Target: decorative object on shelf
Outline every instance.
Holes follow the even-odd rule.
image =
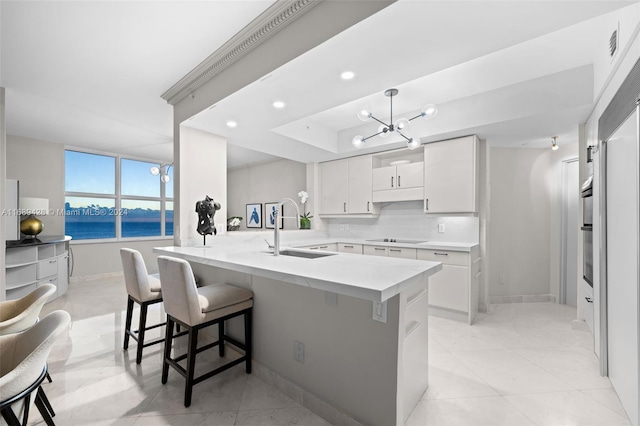
[[[246,204],[246,216],[248,219],[246,224],[247,228],[262,228],[262,203],[254,203],[250,204]]]
[[[274,202],[270,203],[265,203],[265,216],[267,220],[265,222],[265,228],[270,229],[274,229],[275,223],[275,217],[278,216],[276,212],[278,208],[278,202]],[[283,221],[282,217],[284,216],[284,206],[282,206],[279,216],[280,216],[278,220],[279,225],[279,229],[283,229]]]
[[[49,200],[42,198],[22,197],[24,198],[20,198],[19,205],[22,214],[28,216],[20,222],[20,232],[26,236],[26,238],[34,238],[44,230],[44,223],[35,217],[36,215],[41,216],[48,214],[49,204]]]
[[[355,136],[352,140],[353,146],[358,149],[364,147],[366,140],[376,136],[386,137],[392,132],[396,132],[407,140],[407,145],[409,149],[417,149],[421,144],[421,140],[417,137],[412,137],[408,135],[408,129],[411,121],[418,118],[430,119],[436,116],[438,112],[437,107],[433,104],[426,104],[418,115],[409,119],[404,118],[400,118],[393,122],[393,97],[398,94],[398,90],[394,88],[385,91],[384,95],[390,98],[390,114],[389,125],[374,116],[370,110],[362,110],[358,113],[358,117],[363,121],[367,121],[372,119],[380,123],[377,133],[367,137],[360,135]]]
[[[239,230],[240,225],[243,218],[238,216],[234,216],[227,219],[227,231],[235,231]]]
[[[311,223],[310,219],[313,217],[310,213],[306,211],[305,204],[309,196],[309,194],[305,191],[301,191],[297,194],[301,199],[302,210],[302,214],[300,217],[300,229],[311,229]]]
[[[195,210],[198,214],[199,217],[198,221],[197,232],[201,235],[203,235],[203,242],[206,246],[206,235],[216,235],[217,231],[213,219],[217,210],[220,210],[221,206],[220,203],[216,202],[207,195],[206,195],[204,200],[198,201],[196,203]]]
[[[169,183],[171,180],[171,178],[168,173],[171,166],[172,167],[174,162],[158,166],[152,166],[150,169],[150,173],[155,176],[161,175],[160,176],[161,181],[165,183]]]
[[[558,136],[552,136],[552,150],[556,150],[560,147],[557,144],[557,140]]]

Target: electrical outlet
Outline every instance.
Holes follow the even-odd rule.
[[[373,312],[372,317],[374,320],[385,323],[387,322],[387,302],[375,302],[374,300],[372,307]]]
[[[304,344],[300,342],[296,341],[294,341],[294,357],[295,361],[302,363],[304,363]]]
[[[345,229],[345,225],[343,224],[341,224],[339,225],[340,231],[344,231]]]
[[[349,224],[344,224],[345,228],[345,230],[347,230],[348,232],[349,228]]]
[[[441,223],[442,224],[438,224],[438,232],[441,233],[445,233],[445,224]]]

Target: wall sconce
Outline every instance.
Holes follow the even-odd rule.
[[[169,164],[162,165],[158,167],[159,166],[152,166],[150,169],[150,173],[155,176],[161,175],[160,176],[161,181],[165,183],[169,183],[171,180],[171,178],[168,173],[170,168],[171,166],[172,168],[173,163],[169,163]]]

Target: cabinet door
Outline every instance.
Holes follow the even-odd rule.
[[[348,176],[349,164],[347,159],[343,160],[333,161],[320,164],[321,184],[321,209],[320,214],[347,214],[348,190]]]
[[[397,166],[396,174],[397,176],[397,180],[396,187],[401,189],[404,188],[423,187],[424,183],[424,162],[416,162]]]
[[[387,166],[385,167],[376,168],[372,170],[372,186],[374,191],[380,190],[384,190],[395,189],[397,183],[396,180],[396,166]]]
[[[372,155],[365,155],[348,159],[348,171],[349,175],[348,184],[348,192],[349,196],[348,205],[348,213],[372,213],[373,206],[372,203]]]
[[[384,256],[388,256],[388,248],[386,247],[374,246],[365,245],[363,249],[363,254],[367,255]]]
[[[363,254],[363,246],[360,244],[355,244],[339,243],[338,246],[338,252],[350,253],[359,254]]]
[[[426,213],[464,213],[477,211],[476,194],[476,178],[477,138],[473,136],[463,138],[427,144],[424,151],[425,160],[424,164],[425,174],[424,188]]]
[[[391,257],[410,259],[416,259],[417,254],[417,250],[416,249],[408,248],[400,248],[390,247],[388,250],[388,256]]]
[[[469,268],[467,267],[449,265],[443,264],[442,270],[429,278],[429,304],[433,306],[464,312],[469,312]]]

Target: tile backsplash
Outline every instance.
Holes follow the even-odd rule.
[[[479,217],[458,217],[446,216],[434,217],[425,215],[422,201],[409,201],[405,202],[386,203],[379,205],[379,217],[371,219],[342,218],[338,219],[328,219],[328,226],[327,231],[330,237],[347,237],[368,239],[379,238],[423,239],[431,241],[478,243],[479,239]],[[438,232],[438,224],[444,224],[445,233]]]

